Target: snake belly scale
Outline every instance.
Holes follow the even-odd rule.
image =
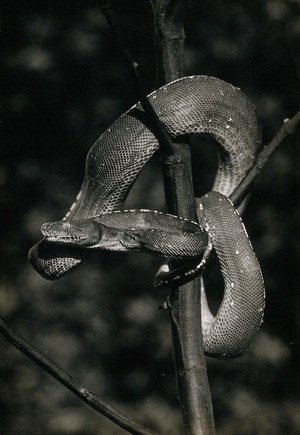
[[[149,98],[154,108],[170,135],[176,139],[189,134],[206,134],[211,136],[219,143],[219,164],[212,192],[198,200],[198,215],[200,223],[209,233],[220,261],[225,283],[225,296],[216,316],[205,329],[204,346],[206,352],[213,355],[237,355],[247,349],[253,340],[262,320],[264,301],[264,288],[259,266],[242,223],[234,208],[227,199],[246,173],[254,163],[260,141],[258,125],[254,106],[238,88],[218,79],[205,76],[190,76],[175,81],[150,94]],[[85,176],[78,196],[63,220],[66,230],[69,224],[94,220],[100,215],[111,214],[122,208],[130,188],[144,165],[158,148],[157,140],[141,121],[134,116],[134,109],[142,110],[139,103],[115,121],[112,125],[96,142],[89,151],[86,161]],[[47,233],[48,227],[43,227],[45,238],[30,250],[29,258],[35,269],[47,279],[57,279],[75,269],[90,255],[91,249],[83,249],[75,244],[64,243],[60,240],[51,240]],[[157,251],[162,255],[178,258],[175,240],[166,254],[158,245]],[[232,245],[229,239],[229,250],[224,249],[224,243],[228,245],[228,237],[236,239]],[[166,227],[162,224],[160,231],[156,240],[161,238]],[[199,254],[203,252],[203,243],[199,242]],[[199,236],[203,237],[203,231],[195,229]],[[242,243],[242,248],[237,248],[237,243]],[[229,234],[225,227],[231,228]],[[215,210],[210,215],[210,209]]]

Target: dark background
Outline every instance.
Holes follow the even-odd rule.
[[[38,275],[27,261],[27,251],[40,237],[39,227],[43,222],[61,219],[75,198],[82,180],[85,156],[93,142],[111,123],[135,102],[131,82],[103,16],[94,1],[10,1],[3,6],[4,126],[0,170],[1,196],[1,259],[0,314],[26,338],[85,385],[137,419],[164,434],[178,434],[181,430],[168,317],[159,307],[165,300],[168,291],[153,290],[152,279],[162,260],[144,255],[101,254],[85,264],[75,273],[56,282],[48,282]],[[296,434],[300,430],[299,327],[299,271],[300,243],[297,235],[299,216],[299,128],[294,136],[287,139],[258,178],[244,219],[263,271],[267,296],[265,319],[260,333],[251,351],[238,359],[226,361],[207,359],[218,434],[263,435]],[[297,79],[297,45],[300,39],[299,0],[195,1],[190,2],[186,20],[186,73],[215,76],[239,86],[255,103],[262,126],[263,143],[268,143],[281,126],[284,118],[291,117],[299,108],[299,83]],[[1,435],[57,435],[120,434],[124,432],[84,404],[0,337],[1,403]],[[155,90],[155,70],[151,28],[150,9],[146,1],[124,0],[113,3],[147,90]],[[158,159],[154,158],[144,169],[125,206],[165,210]],[[196,194],[202,193],[207,175],[203,170],[210,162],[198,166],[202,153],[197,151],[194,158]]]

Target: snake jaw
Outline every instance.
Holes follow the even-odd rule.
[[[54,242],[62,244],[68,244],[81,245],[86,243],[87,237],[66,236],[59,235],[48,235],[44,236],[44,239],[49,242]]]
[[[68,245],[76,246],[89,247],[94,245],[98,243],[101,238],[101,229],[91,220],[86,221],[80,220],[76,220],[70,221],[63,220],[55,222],[46,223],[41,226],[41,231],[44,237],[47,242]]]

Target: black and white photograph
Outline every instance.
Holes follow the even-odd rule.
[[[0,167],[1,244],[0,255],[0,435],[295,435],[300,433],[300,199],[300,0],[64,0],[58,1],[14,0],[2,3],[2,137]]]

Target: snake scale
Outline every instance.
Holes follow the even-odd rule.
[[[212,191],[196,201],[199,224],[158,212],[143,210],[125,211],[121,210],[131,186],[142,168],[158,148],[158,143],[151,131],[134,114],[142,109],[139,103],[123,115],[104,132],[91,148],[87,156],[84,180],[77,198],[62,221],[42,225],[44,239],[30,249],[29,258],[35,269],[47,279],[57,279],[77,268],[90,254],[94,249],[149,252],[173,258],[200,258],[212,244],[218,257],[224,281],[224,297],[217,314],[213,318],[204,302],[203,322],[204,348],[207,354],[219,356],[232,356],[240,354],[249,348],[262,322],[264,307],[264,286],[260,268],[240,216],[227,197],[231,194],[255,160],[260,141],[258,125],[254,106],[239,89],[219,79],[205,76],[190,76],[174,81],[150,94],[149,98],[156,112],[172,138],[177,139],[188,134],[204,134],[212,136],[218,144],[219,164]]]

